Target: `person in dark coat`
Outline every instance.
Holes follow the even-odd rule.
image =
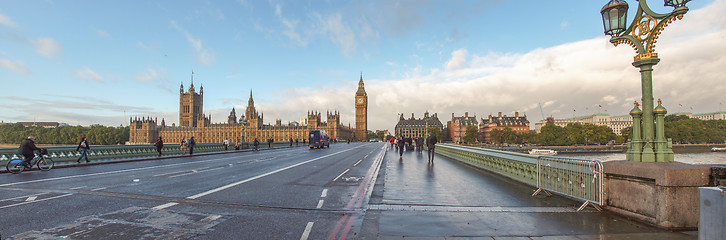
[[[401,158],[406,144],[406,143],[405,139],[401,136],[400,135],[397,143],[399,150],[399,154]]]
[[[257,138],[255,138],[253,142],[254,150],[257,151],[258,151],[259,142]]]
[[[159,137],[157,142],[153,145],[156,146],[158,153],[159,158],[162,154],[162,152],[163,144],[162,137]]]
[[[437,139],[437,138],[430,133],[426,140],[426,144],[428,149],[428,156],[429,162],[433,163],[434,153],[435,145],[438,140]]]
[[[24,160],[27,164],[26,163],[26,167],[30,167],[31,160],[34,158],[34,151],[37,150],[41,150],[34,144],[35,137],[31,135],[22,141],[18,150],[18,154],[22,155],[24,156]]]
[[[188,148],[189,146],[190,155],[194,154],[193,153],[194,148],[196,144],[196,143],[193,136],[187,141]]]
[[[80,142],[77,147],[76,151],[77,151],[81,150],[82,152],[78,159],[77,158],[77,163],[80,163],[81,159],[85,157],[86,162],[90,162],[88,158],[88,152],[90,149],[90,145],[89,145],[85,136],[82,136],[82,138]]]

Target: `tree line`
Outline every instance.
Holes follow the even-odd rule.
[[[539,134],[532,131],[524,133],[519,133],[509,128],[492,130],[490,133],[491,142],[497,144],[534,144],[560,146],[569,145],[578,145],[605,144],[613,141],[617,143],[625,143],[632,137],[632,127],[624,128],[621,132],[622,135],[617,135],[613,133],[612,129],[606,126],[599,126],[591,124],[583,124],[571,123],[564,127],[557,126],[552,123],[547,123],[541,130]],[[670,138],[675,143],[724,143],[726,140],[726,120],[702,120],[681,115],[667,115],[664,122],[665,127],[664,131],[666,139]],[[470,143],[478,141],[482,143],[483,137],[479,132],[477,126],[468,126],[463,140]]]
[[[82,136],[86,136],[89,144],[96,145],[106,145],[125,144],[129,139],[129,127],[117,127],[95,126],[90,127],[74,126],[61,126],[53,128],[46,128],[34,126],[26,127],[19,123],[7,124],[0,125],[0,143],[9,144],[18,144],[24,139],[31,135],[36,137],[36,144],[52,144],[67,145],[78,144]]]

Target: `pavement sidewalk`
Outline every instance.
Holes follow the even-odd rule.
[[[542,196],[532,197],[533,187],[512,181],[504,177],[471,167],[438,155],[432,164],[428,162],[426,152],[404,152],[402,158],[394,149],[388,149],[362,226],[360,239],[680,239],[698,239],[697,232],[671,232],[633,221],[605,211],[599,212],[592,207],[580,212],[575,211],[582,203],[559,196],[546,197]]]

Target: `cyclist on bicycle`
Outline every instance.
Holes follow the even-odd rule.
[[[28,138],[22,141],[18,150],[18,154],[20,154],[24,156],[24,162],[26,163],[26,167],[30,167],[31,161],[34,157],[34,151],[36,150],[40,151],[41,149],[37,147],[36,146],[34,142],[35,138],[33,135],[26,137]]]

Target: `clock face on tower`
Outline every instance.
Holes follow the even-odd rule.
[[[362,97],[358,97],[360,98],[357,98],[357,103],[359,104],[363,104],[364,100]]]

